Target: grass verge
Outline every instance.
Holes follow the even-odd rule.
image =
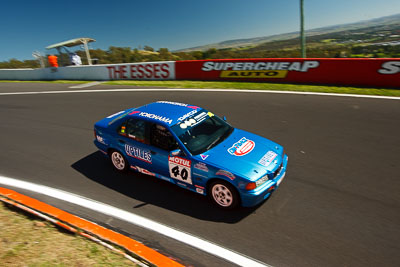
[[[50,223],[41,220],[26,214],[12,207],[8,208],[4,203],[0,202],[0,266],[27,266],[34,267],[39,266],[43,267],[50,266],[135,266],[134,263],[96,243],[79,236],[60,230]]]
[[[339,86],[315,85],[293,84],[263,83],[241,82],[236,82],[218,81],[214,82],[204,81],[139,81],[134,80],[124,81],[119,80],[117,81],[108,81],[101,84],[110,85],[135,86],[145,87],[178,88],[188,88],[211,89],[230,89],[253,90],[285,91],[302,92],[330,93],[345,94],[389,96],[400,97],[400,84],[399,89],[379,88],[371,88]],[[67,80],[45,81],[14,81],[2,80],[1,82],[23,82],[46,83],[83,83],[94,82],[92,81],[71,81]]]
[[[69,84],[67,83],[74,84],[79,84],[84,83],[91,82],[93,81],[86,81],[68,80],[39,80],[41,81],[35,80],[31,81],[19,80],[0,80],[0,83],[64,83]]]
[[[288,91],[301,92],[335,93],[346,94],[374,95],[385,96],[400,96],[400,89],[374,88],[347,87],[337,86],[311,85],[288,84],[266,83],[235,82],[226,82],[190,81],[110,81],[102,84],[115,85],[144,86],[153,87],[179,88],[222,89],[231,89],[254,90]]]

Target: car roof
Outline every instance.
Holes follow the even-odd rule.
[[[157,101],[137,108],[131,111],[129,114],[130,117],[142,118],[144,117],[153,122],[170,126],[174,125],[179,122],[195,114],[203,108],[192,105],[182,103],[166,101]]]

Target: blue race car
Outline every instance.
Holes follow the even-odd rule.
[[[218,206],[225,209],[231,209],[240,204],[245,207],[257,205],[265,199],[279,186],[285,175],[288,159],[282,146],[272,141],[246,131],[234,128],[225,121],[211,112],[200,107],[176,102],[159,101],[141,107],[128,109],[107,117],[97,122],[94,127],[95,138],[94,142],[98,149],[108,156],[116,170],[123,171],[130,169],[168,181],[179,186],[209,197]]]

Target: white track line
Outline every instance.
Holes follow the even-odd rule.
[[[91,82],[77,85],[68,87],[71,88],[76,88],[80,89],[78,88],[83,88],[95,86],[102,83],[103,82],[94,81],[96,82]]]
[[[0,175],[0,184],[2,184],[42,194],[87,208],[128,222],[169,237],[218,257],[222,258],[228,261],[241,266],[250,266],[254,267],[263,266],[271,266],[236,252],[187,233],[182,232],[178,230],[135,214],[125,211],[103,203],[64,191],[45,186],[19,180],[3,176]]]
[[[151,89],[134,89],[104,89],[82,90],[74,90],[52,91],[42,91],[20,92],[16,92],[0,93],[0,96],[15,95],[25,95],[48,94],[57,94],[80,93],[97,93],[120,92],[180,92],[225,92],[248,93],[262,93],[285,94],[308,95],[326,96],[345,97],[364,98],[383,99],[400,100],[400,97],[383,96],[367,95],[342,94],[330,93],[299,92],[289,91],[280,91],[258,90],[251,90],[229,89],[173,89],[169,88],[163,89],[157,88]]]

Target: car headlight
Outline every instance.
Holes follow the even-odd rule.
[[[267,181],[269,180],[268,174],[266,174],[266,175],[257,180],[258,181],[248,183],[245,188],[247,190],[251,190],[255,189],[263,184]]]
[[[256,181],[255,184],[256,182],[256,187],[260,186],[261,185],[267,181],[269,180],[269,179],[268,175],[266,175]]]

